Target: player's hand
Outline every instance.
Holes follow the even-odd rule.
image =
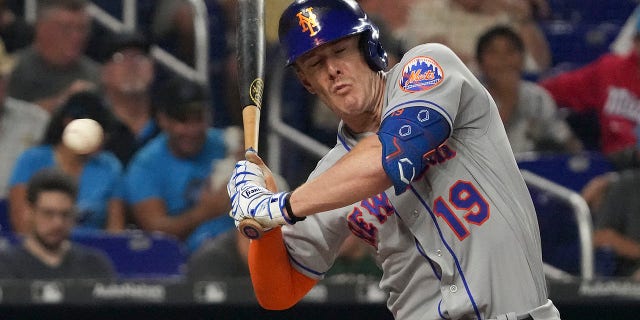
[[[269,190],[266,183],[263,171],[260,166],[247,160],[243,160],[236,163],[235,169],[227,186],[227,191],[231,201],[231,207],[230,215],[237,222],[247,218],[251,218],[255,220],[265,228],[270,228],[291,223],[285,212],[285,200],[288,195],[287,191],[275,193]]]
[[[267,189],[274,193],[278,191],[274,176],[269,168],[253,149],[250,149],[245,152],[245,159],[259,166],[261,170],[264,180]]]

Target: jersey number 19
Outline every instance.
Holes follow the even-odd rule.
[[[459,180],[450,189],[448,201],[444,201],[443,197],[438,197],[434,202],[434,206],[435,214],[446,222],[452,230],[461,241],[465,239],[470,233],[467,227],[463,223],[452,208],[458,211],[464,211],[463,219],[468,223],[477,225],[481,225],[490,217],[490,206],[484,198],[470,182]]]

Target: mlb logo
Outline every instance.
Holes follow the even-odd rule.
[[[59,303],[63,301],[64,297],[64,289],[62,284],[58,282],[49,282],[37,281],[32,284],[31,289],[32,301],[38,303],[43,303],[50,304]]]
[[[221,303],[227,301],[227,288],[225,283],[219,282],[197,282],[194,288],[194,296],[197,301],[203,303]]]

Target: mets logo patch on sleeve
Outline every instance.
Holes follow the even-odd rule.
[[[442,69],[438,63],[430,57],[422,56],[417,56],[404,65],[401,78],[399,82],[399,85],[402,90],[406,92],[417,92],[429,90],[439,85],[444,80],[444,74]]]

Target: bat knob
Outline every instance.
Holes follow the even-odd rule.
[[[240,222],[238,227],[241,233],[247,238],[253,240],[259,239],[262,236],[263,232],[262,226],[257,222],[254,220],[249,219],[245,219]]]

